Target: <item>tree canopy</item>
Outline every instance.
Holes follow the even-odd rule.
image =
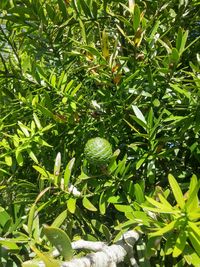
[[[190,264],[200,267],[200,253],[199,204],[198,199],[200,160],[200,143],[199,139],[200,121],[199,94],[200,86],[200,70],[199,42],[200,22],[199,1],[195,0],[150,1],[72,0],[1,0],[0,5],[0,178],[0,235],[0,257],[6,266],[18,266],[29,260],[44,259],[45,252],[49,253],[63,242],[70,252],[61,251],[60,261],[71,259],[70,242],[82,238],[86,240],[114,242],[125,232],[131,229],[135,229],[142,233],[142,238],[136,247],[138,261],[144,260],[148,266],[186,266]],[[113,154],[108,164],[97,165],[89,163],[84,154],[84,149],[88,139],[99,137],[106,139],[112,146]],[[61,236],[59,241],[54,238],[57,234]]]

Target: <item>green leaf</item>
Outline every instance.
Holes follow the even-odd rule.
[[[170,210],[172,209],[166,208],[154,208],[147,206],[146,206],[142,204],[141,207],[145,210],[146,210],[158,213],[164,213],[169,214],[167,213],[172,214],[176,214],[180,215],[181,213],[182,212],[178,209]]]
[[[191,242],[191,243],[199,257],[200,257],[200,239],[195,235],[193,231],[189,230],[188,231],[189,238]]]
[[[198,255],[191,246],[187,243],[184,250],[183,255],[186,261],[190,266],[191,264],[196,267],[200,267],[200,257]]]
[[[185,96],[186,98],[190,99],[191,95],[192,94],[183,88],[182,90],[177,84],[172,84],[170,83],[171,88],[176,92],[177,92],[181,95]]]
[[[38,104],[37,106],[39,110],[40,110],[42,114],[48,118],[54,118],[54,114],[47,108],[43,106]]]
[[[146,131],[147,131],[147,125],[141,120],[137,117],[132,115],[129,116],[138,124]]]
[[[31,207],[29,212],[28,219],[28,230],[29,236],[32,236],[33,230],[33,224],[36,214],[36,204],[34,203]]]
[[[132,105],[133,110],[137,118],[143,122],[145,126],[147,123],[144,116],[141,111],[136,105]]]
[[[123,79],[121,86],[122,86],[126,85],[129,81],[135,80],[134,79],[140,71],[138,70],[137,69],[134,73],[127,77],[128,78]]]
[[[192,221],[196,221],[200,219],[200,208],[197,209],[193,210],[195,211],[189,211],[188,216],[188,218]]]
[[[124,201],[122,200],[124,200],[122,196],[118,195],[116,196],[110,196],[107,200],[108,203],[120,203]]]
[[[23,166],[23,161],[24,163],[23,158],[23,157],[21,153],[20,149],[16,149],[15,154],[17,162],[19,166]]]
[[[138,5],[136,5],[138,4],[134,5],[134,10],[133,25],[134,31],[136,32],[140,24],[140,10]]]
[[[86,17],[91,17],[92,18],[93,17],[91,13],[90,9],[85,0],[79,0],[80,3],[83,11],[84,11]]]
[[[190,230],[192,230],[196,237],[200,240],[200,229],[197,225],[196,223],[188,221],[188,225]]]
[[[33,245],[30,245],[31,248],[35,253],[45,264],[45,266],[52,267],[59,267],[60,265],[59,261],[56,260],[41,252]],[[28,266],[26,261],[24,266],[23,264],[23,266],[27,267],[27,266],[29,267],[30,265],[30,261],[28,261]],[[36,264],[36,262],[35,261],[32,263]],[[34,265],[36,266],[38,265]]]
[[[137,223],[140,223],[147,226],[150,226],[150,222],[152,221],[152,217],[151,219],[145,212],[141,211],[133,211],[130,213],[125,213],[126,218],[129,219],[133,220]]]
[[[177,49],[176,48],[172,48],[172,49],[171,53],[169,57],[170,63],[177,64],[178,64],[179,58],[179,54]]]
[[[175,233],[173,231],[167,234],[166,242],[164,247],[164,251],[166,255],[169,255],[173,253],[173,251],[178,235],[179,234]]]
[[[34,259],[32,260],[26,261],[22,263],[22,267],[39,267],[41,264],[41,259]]]
[[[0,239],[0,245],[6,250],[12,253],[18,253],[20,249],[18,245],[17,246],[16,242],[11,241],[13,240],[9,240],[3,239],[5,240]]]
[[[71,175],[71,172],[75,162],[75,158],[72,158],[67,165],[65,169],[64,176],[64,187],[66,188],[68,187]]]
[[[194,174],[191,179],[190,184],[188,195],[188,199],[186,203],[186,208],[188,212],[193,212],[197,211],[198,205],[199,207],[198,193],[200,185],[200,182],[197,181],[197,178]]]
[[[89,210],[92,211],[97,211],[96,207],[91,203],[87,197],[84,197],[82,201],[84,207]]]
[[[182,28],[179,28],[176,40],[176,48],[179,52],[180,51],[181,43],[182,45],[183,32]]]
[[[112,235],[107,226],[106,228],[106,225],[102,224],[102,230],[105,237],[107,241],[108,242],[112,241],[111,240]]]
[[[33,164],[33,168],[37,171],[44,177],[48,178],[49,177],[49,173],[44,169],[38,166],[34,165]]]
[[[12,157],[10,155],[6,155],[5,158],[5,162],[8,166],[12,166]]]
[[[42,127],[39,119],[37,115],[35,114],[37,113],[33,113],[33,117],[38,129],[40,129],[38,130],[42,129]]]
[[[168,178],[170,185],[171,188],[174,196],[177,202],[177,203],[180,207],[182,210],[185,206],[185,203],[183,195],[181,190],[177,182],[174,177],[170,174],[169,173]]]
[[[133,210],[131,206],[129,205],[123,205],[115,204],[114,206],[118,211],[126,213],[127,212],[132,212]]]
[[[83,49],[87,51],[98,58],[99,60],[100,58],[103,62],[103,63],[107,64],[107,62],[97,49],[91,46],[82,46],[82,50]]]
[[[187,236],[185,229],[186,230],[184,227],[182,228],[181,229],[177,239],[176,240],[172,255],[173,257],[177,257],[181,254],[182,254],[186,244]]]
[[[102,33],[102,54],[105,59],[108,59],[109,57],[109,46],[108,35],[105,29],[104,29]]]
[[[159,38],[158,41],[166,50],[169,55],[172,51],[169,45],[165,42]]]
[[[63,18],[66,19],[68,18],[67,9],[66,8],[66,4],[64,0],[58,0],[58,2],[59,8],[62,13]]]
[[[58,228],[46,226],[45,224],[44,229],[44,233],[53,246],[55,246],[60,253],[64,258],[67,261],[71,260],[73,256],[73,250],[71,244],[71,242],[67,234],[62,230]]]
[[[31,129],[29,128],[19,121],[18,120],[18,124],[21,129],[26,137],[29,137],[30,135],[29,131],[31,131]]]
[[[101,214],[104,215],[106,211],[106,202],[107,198],[105,196],[105,192],[102,192],[100,196],[99,203],[99,209]]]
[[[64,210],[63,212],[58,215],[51,225],[51,227],[54,227],[59,228],[65,220],[67,217],[67,210]]]
[[[183,30],[180,28],[179,27],[178,35],[176,41],[176,47],[179,52],[179,56],[180,55],[184,52],[186,43],[187,42],[188,34],[189,33],[187,29],[183,34]]]
[[[160,237],[154,236],[156,237],[151,237],[149,238],[146,246],[145,255],[147,258],[151,258],[152,256],[156,256],[158,246],[160,245],[161,239]]]
[[[140,169],[140,168],[144,162],[145,162],[148,157],[148,154],[146,153],[137,161],[136,166],[136,170]]]
[[[171,222],[157,231],[152,233],[150,233],[150,235],[151,237],[156,236],[162,236],[164,234],[173,230],[177,222],[176,220],[175,220]]]
[[[134,185],[134,192],[136,199],[139,204],[143,203],[145,200],[144,194],[142,189],[140,185],[137,183],[135,184]]]
[[[55,160],[54,169],[54,174],[55,176],[59,176],[60,172],[61,162],[61,154],[62,153],[58,152]]]
[[[175,210],[171,207],[169,207],[169,206],[159,202],[149,197],[145,196],[145,197],[149,203],[158,208],[159,209],[164,209],[170,211],[168,212],[172,212]]]
[[[31,149],[27,149],[27,151],[31,159],[37,164],[39,163],[37,158],[34,153]]]
[[[164,204],[166,208],[173,209],[173,207],[171,205],[162,194],[159,193],[158,196],[160,200],[161,203]]]
[[[8,227],[9,228],[9,226],[12,221],[10,216],[6,211],[4,208],[0,207],[0,226],[5,230],[3,231],[8,230],[8,229],[4,229]]]
[[[70,213],[74,214],[76,209],[76,200],[77,199],[71,198],[67,200],[67,207]]]
[[[150,40],[152,40],[157,32],[161,22],[159,21],[161,20],[157,20],[155,23],[155,24],[152,29],[151,32],[150,37],[149,35]]]

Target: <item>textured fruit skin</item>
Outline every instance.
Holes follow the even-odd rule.
[[[112,147],[110,143],[105,139],[103,138],[98,137],[88,140],[85,146],[84,153],[87,160],[90,164],[97,165],[103,165],[108,164],[112,155]]]

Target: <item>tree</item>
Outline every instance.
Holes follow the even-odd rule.
[[[142,206],[154,204],[145,199],[145,195],[156,201],[163,202],[156,196],[162,194],[173,207],[167,176],[169,173],[177,178],[181,190],[185,193],[190,182],[198,186],[198,179],[190,177],[199,173],[199,66],[200,62],[198,53],[199,41],[199,2],[194,0],[189,3],[185,1],[153,1],[129,1],[51,0],[45,1],[39,0],[11,1],[1,1],[0,54],[0,108],[1,118],[0,149],[1,209],[1,234],[5,239],[2,243],[1,256],[6,262],[13,261],[13,266],[30,258],[30,250],[29,237],[36,243],[31,248],[40,258],[42,252],[52,246],[44,235],[43,223],[63,228],[72,241],[82,237],[86,240],[105,240],[109,243],[119,238],[123,233],[138,225],[138,219],[142,216],[143,224],[152,224],[151,218]],[[147,261],[153,265],[157,263],[172,264],[177,261],[184,265],[189,261],[187,255],[192,254],[193,261],[199,261],[198,249],[199,241],[185,241],[186,247],[181,250],[183,256],[171,257],[173,249],[163,252],[164,244],[157,237],[153,239],[146,236],[141,242],[143,246],[147,243],[147,250],[152,248],[152,239],[160,245]],[[114,153],[109,166],[99,167],[89,165],[83,153],[87,140],[97,136],[105,138],[112,144]],[[170,219],[166,216],[156,217],[159,225],[164,225]],[[69,183],[81,192],[81,197],[73,196]],[[4,254],[5,243],[9,247]],[[172,241],[170,249],[176,247]],[[18,246],[17,237],[20,241]]]

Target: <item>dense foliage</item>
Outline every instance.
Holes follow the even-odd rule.
[[[150,1],[72,0],[0,0],[0,165],[0,256],[0,261],[7,266],[18,266],[34,257],[48,262],[43,252],[50,252],[57,244],[52,235],[62,235],[69,252],[61,251],[60,260],[71,258],[70,241],[80,239],[114,242],[124,231],[135,228],[145,234],[137,246],[139,263],[145,262],[145,266],[186,266],[190,264],[200,267],[200,209],[198,200],[200,161],[200,109],[199,105],[200,87],[200,57],[198,53],[200,25],[199,1],[195,0]],[[84,157],[85,142],[94,137],[104,138],[110,142],[114,151],[110,163],[102,166],[90,165]],[[75,186],[78,192],[69,189],[71,185]]]

